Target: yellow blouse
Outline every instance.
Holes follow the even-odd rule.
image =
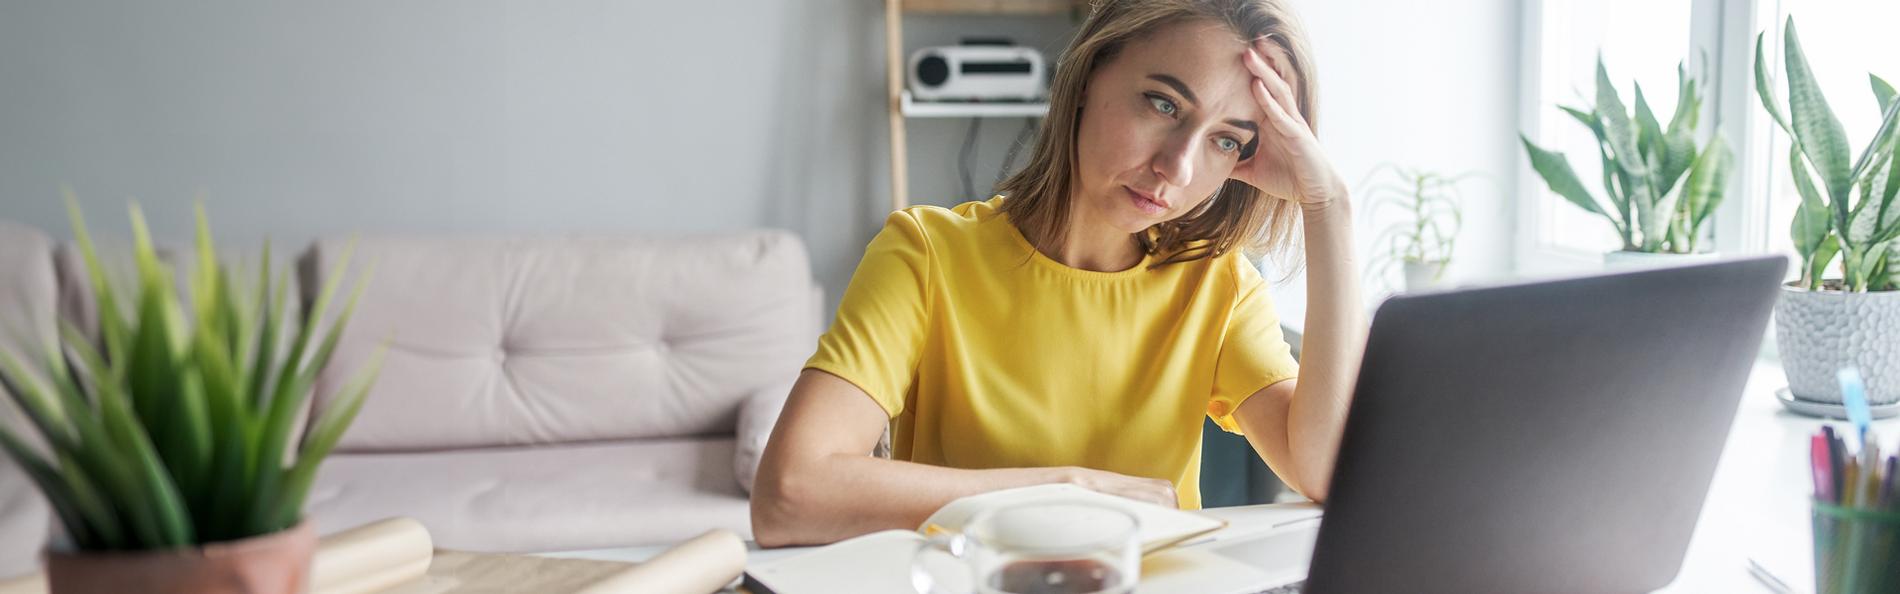
[[[1240,433],[1231,414],[1251,394],[1297,374],[1297,365],[1281,333],[1266,286],[1258,271],[1238,252],[1149,270],[1151,258],[1123,272],[1096,272],[1069,267],[1043,255],[997,210],[1004,197],[947,208],[919,206],[892,213],[870,244],[844,295],[836,317],[805,367],[829,372],[861,388],[893,418],[892,446],[895,459],[960,468],[1079,466],[1173,481],[1183,509],[1198,509],[1202,414],[1229,432]]]

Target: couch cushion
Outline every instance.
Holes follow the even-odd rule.
[[[390,346],[380,377],[356,421],[339,446],[342,451],[389,451],[732,434],[740,401],[763,387],[789,381],[815,346],[818,311],[806,254],[800,240],[785,232],[765,231],[730,235],[671,238],[443,239],[387,238],[358,241],[353,268],[372,261],[373,276],[330,364],[318,378],[316,407],[321,410],[383,340]],[[313,293],[341,253],[346,240],[322,240],[304,256],[303,287]]]
[[[53,242],[48,236],[32,228],[0,220],[0,349],[35,368],[43,361],[41,346],[20,343],[51,340],[55,334],[56,282],[52,266]],[[38,570],[38,554],[47,537],[50,518],[50,509],[36,487],[10,457],[0,453],[0,580]],[[0,422],[13,430],[36,436],[4,390],[0,390]]]
[[[685,438],[611,443],[487,449],[434,453],[343,454],[332,456],[323,466],[306,508],[324,534],[395,516],[414,517],[427,526],[438,547],[471,551],[536,552],[676,543],[714,527],[728,529],[750,538],[749,502],[732,477],[733,441],[725,438]]]

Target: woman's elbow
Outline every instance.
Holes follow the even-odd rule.
[[[802,540],[798,519],[808,515],[800,512],[809,498],[792,472],[775,467],[762,466],[750,500],[750,514],[754,540],[762,547],[769,548],[798,544]]]
[[[1295,473],[1294,481],[1287,486],[1301,495],[1317,503],[1324,503],[1329,493],[1330,468],[1324,469],[1310,469],[1302,468],[1300,472]]]

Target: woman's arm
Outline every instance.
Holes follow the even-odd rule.
[[[763,454],[750,504],[754,538],[763,547],[828,543],[884,529],[914,529],[944,504],[960,497],[1000,489],[1050,483],[1071,483],[1098,491],[1171,506],[1177,505],[1171,482],[1074,467],[968,470],[881,459],[869,455],[888,423],[886,412],[858,387],[830,373],[808,369],[799,376]]]
[[[1351,209],[1345,186],[1324,155],[1298,105],[1286,75],[1291,72],[1285,52],[1269,40],[1260,39],[1241,60],[1255,78],[1252,84],[1256,100],[1268,113],[1271,133],[1264,129],[1261,153],[1236,172],[1238,178],[1274,195],[1297,202],[1301,207],[1307,267],[1307,307],[1301,342],[1300,378],[1267,387],[1247,400],[1235,411],[1244,434],[1282,479],[1311,499],[1325,500],[1364,345],[1365,324],[1351,237]]]
[[[1290,487],[1317,501],[1325,500],[1364,346],[1364,320],[1351,245],[1349,205],[1343,195],[1303,212],[1307,259],[1307,310],[1302,335],[1299,379],[1278,382],[1249,397],[1236,411],[1236,420],[1257,452]]]

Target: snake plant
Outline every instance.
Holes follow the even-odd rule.
[[[1659,253],[1695,253],[1703,227],[1722,199],[1734,157],[1718,133],[1698,149],[1696,144],[1702,101],[1698,83],[1678,64],[1678,102],[1666,127],[1656,119],[1639,83],[1635,85],[1634,114],[1628,113],[1599,56],[1596,67],[1596,96],[1593,108],[1558,106],[1592,132],[1596,139],[1608,209],[1584,187],[1564,155],[1538,146],[1520,134],[1533,168],[1552,190],[1576,206],[1607,219],[1617,231],[1624,251]]]
[[[67,194],[69,212],[97,308],[97,341],[70,323],[61,323],[59,338],[42,341],[39,365],[32,365],[0,348],[0,383],[40,439],[0,423],[0,444],[43,492],[78,551],[175,549],[272,533],[295,526],[316,471],[359,410],[380,366],[380,348],[310,425],[300,443],[292,443],[297,419],[363,288],[367,272],[332,323],[322,324],[335,296],[347,253],[302,319],[286,315],[288,269],[273,279],[267,243],[253,287],[243,288],[239,276],[218,262],[202,205],[197,208],[196,260],[187,304],[176,292],[171,268],[159,259],[138,206],[131,206],[137,282],[125,295],[115,290],[88,233],[77,202]]]
[[[1857,158],[1851,156],[1845,132],[1822,93],[1799,42],[1792,17],[1785,24],[1784,58],[1788,92],[1788,109],[1784,111],[1775,97],[1766,67],[1762,34],[1758,34],[1755,50],[1755,82],[1757,94],[1770,117],[1790,136],[1789,171],[1802,201],[1791,227],[1791,238],[1803,262],[1801,283],[1812,290],[1822,289],[1825,270],[1839,255],[1842,289],[1855,292],[1900,290],[1900,205],[1895,199],[1900,192],[1900,158],[1896,158],[1896,145],[1900,145],[1900,105],[1893,86],[1870,72],[1870,86],[1883,116],[1874,136]]]

